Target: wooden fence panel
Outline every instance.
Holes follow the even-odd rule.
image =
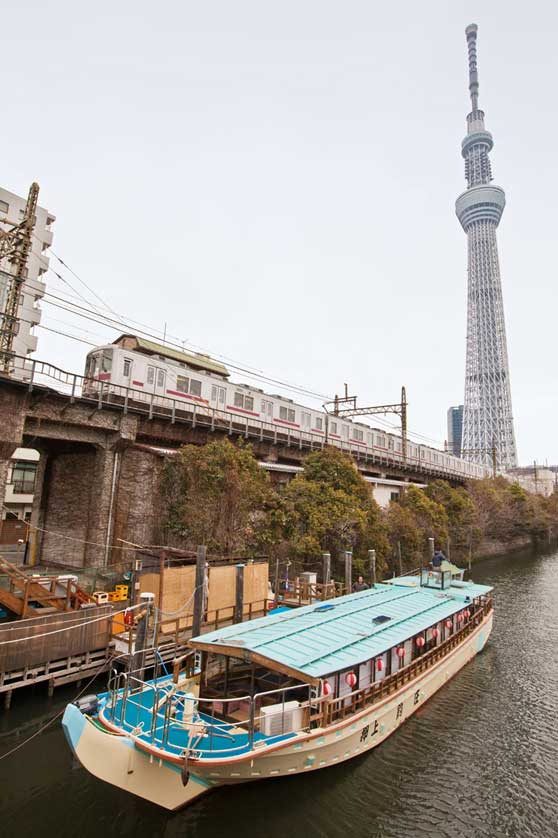
[[[111,634],[113,605],[85,608],[78,611],[51,614],[2,624],[0,628],[0,672],[6,672],[62,659],[67,657],[105,648],[110,644]],[[106,615],[106,619],[97,619]],[[64,631],[58,629],[70,629]]]

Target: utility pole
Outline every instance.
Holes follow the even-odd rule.
[[[357,407],[357,396],[349,396],[348,386],[345,382],[344,387],[344,396],[335,395],[333,401],[324,403],[323,407],[326,413],[341,418],[348,418],[360,416],[369,416],[392,413],[401,417],[402,458],[405,463],[407,459],[407,409],[406,390],[404,385],[401,390],[401,403],[362,407]],[[326,415],[326,429],[328,426]]]
[[[28,197],[22,221],[7,231],[0,231],[0,262],[4,259],[8,260],[14,268],[14,273],[10,276],[0,331],[0,369],[4,374],[9,375],[13,352],[13,343],[18,319],[17,314],[21,290],[27,276],[27,265],[32,243],[32,235],[35,224],[39,189],[38,183],[33,183],[30,188]]]

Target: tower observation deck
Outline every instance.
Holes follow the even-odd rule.
[[[504,313],[496,233],[505,205],[505,194],[502,188],[493,184],[489,154],[493,147],[493,138],[484,126],[484,112],[478,108],[479,87],[477,61],[477,25],[472,23],[466,30],[469,65],[469,88],[472,110],[467,116],[467,134],[462,143],[467,188],[456,200],[456,214],[468,238],[468,295],[465,386],[462,446],[464,459],[488,465],[495,446],[498,468],[507,469],[517,466]]]

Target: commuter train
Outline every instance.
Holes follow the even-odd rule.
[[[354,453],[368,453],[386,461],[403,462],[402,437],[361,422],[339,417],[299,404],[284,396],[268,394],[252,385],[230,382],[227,367],[207,355],[176,350],[131,334],[123,334],[112,344],[95,348],[87,354],[83,392],[84,397],[96,397],[101,392],[104,398],[122,399],[124,394],[131,405],[135,402],[148,403],[156,408],[168,406],[171,399],[175,410],[183,409],[198,416],[212,416],[236,429],[254,427],[266,428],[266,438],[271,428],[279,441],[286,439],[290,443],[321,440]],[[485,466],[469,462],[437,449],[407,440],[407,464],[468,478],[481,478],[490,474]]]

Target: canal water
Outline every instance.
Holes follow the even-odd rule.
[[[0,835],[24,837],[41,835],[85,838],[117,836],[176,838],[183,835],[197,838],[261,836],[268,838],[421,838],[557,838],[558,827],[558,552],[547,556],[517,555],[489,561],[474,567],[474,581],[492,583],[496,589],[496,616],[494,632],[488,647],[380,748],[345,764],[300,777],[278,779],[216,791],[182,812],[171,814],[95,780],[72,760],[58,722],[8,759],[0,761]],[[17,745],[73,697],[76,688],[67,687],[48,702],[44,690],[15,694],[11,711],[0,714],[0,754]]]

